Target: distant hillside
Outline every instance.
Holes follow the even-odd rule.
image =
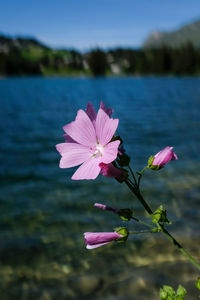
[[[23,37],[12,38],[2,35],[0,35],[0,52],[4,52],[5,53],[9,52],[10,48],[16,47],[16,48],[25,50],[29,50],[32,48],[37,48],[41,50],[44,49],[49,49],[48,47],[41,43],[37,40],[33,38],[21,38]]]
[[[84,53],[71,49],[54,49],[45,45],[33,38],[21,38],[23,37],[13,38],[0,35],[0,78],[6,76],[45,75],[56,75],[79,76],[92,75],[96,76],[113,75],[136,75],[140,74],[145,75],[200,75],[200,48],[194,48],[192,44],[188,43],[178,49],[170,47],[146,48],[139,49],[127,48],[119,48],[104,50],[97,48]]]
[[[16,38],[12,38],[4,35],[0,35],[0,74],[14,75],[17,74],[21,75],[30,74],[69,74],[83,71],[83,66],[82,55],[78,52],[74,50],[67,49],[59,50],[52,49],[37,40],[33,38],[24,38],[20,37]]]
[[[160,32],[158,31],[151,34],[144,43],[143,47],[146,48],[159,48],[164,45],[168,47],[177,48],[179,48],[188,43],[191,43],[194,47],[199,49],[200,47],[200,20],[199,20],[187,25],[186,25],[182,27],[177,30],[169,32]]]

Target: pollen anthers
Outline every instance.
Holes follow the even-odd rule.
[[[104,147],[99,144],[97,144],[96,148],[95,155],[103,156],[103,153]]]

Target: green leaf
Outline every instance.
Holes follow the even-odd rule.
[[[151,215],[152,219],[152,223],[155,223],[156,224],[160,222],[163,223],[171,224],[172,223],[168,220],[167,216],[167,212],[163,207],[162,205]]]
[[[159,296],[160,294],[160,298],[163,300],[166,300],[168,297],[168,293],[164,290],[161,288],[160,291]]]
[[[179,298],[181,299],[185,299],[184,298],[184,295],[185,296],[187,292],[185,288],[183,286],[179,285],[177,289],[176,295],[177,294],[179,296],[183,297],[183,298]]]
[[[160,290],[160,298],[163,300],[173,300],[175,295],[175,292],[173,288],[169,286],[164,285]]]
[[[163,286],[160,290],[160,294],[159,294],[161,299],[164,300],[184,300],[184,298],[186,294],[187,293],[185,288],[183,286],[179,285],[176,292],[175,291],[171,286],[165,286],[167,285]]]
[[[196,282],[195,283],[196,288],[200,290],[200,277],[198,277]]]

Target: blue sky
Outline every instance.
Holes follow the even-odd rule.
[[[83,50],[96,46],[105,47],[125,46],[140,47],[147,36],[152,32],[156,30],[162,30],[166,31],[175,29],[182,25],[194,20],[200,17],[200,0],[99,0],[0,0],[0,32],[7,34],[14,35],[33,36],[47,44],[54,47],[74,47]]]

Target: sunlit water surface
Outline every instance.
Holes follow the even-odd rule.
[[[82,235],[86,231],[112,231],[114,227],[126,225],[134,230],[141,229],[136,223],[125,224],[114,214],[97,210],[92,206],[96,201],[121,208],[132,207],[136,216],[149,221],[141,206],[124,185],[120,185],[112,179],[99,176],[95,181],[71,181],[71,177],[75,169],[59,169],[59,155],[55,149],[55,145],[63,141],[62,126],[74,119],[79,108],[85,109],[88,100],[98,108],[101,99],[108,106],[114,108],[114,116],[120,119],[118,131],[124,141],[126,150],[132,158],[131,162],[135,170],[141,170],[147,162],[148,157],[168,145],[173,146],[179,158],[177,162],[172,162],[159,172],[147,171],[142,182],[143,194],[155,210],[161,203],[167,208],[169,217],[172,222],[169,229],[175,236],[194,256],[200,260],[199,236],[200,221],[200,78],[133,78],[111,79],[78,79],[56,78],[52,79],[34,78],[15,79],[0,79],[0,131],[1,135],[0,156],[0,283],[0,299],[39,299],[43,300],[64,299],[96,299],[107,300],[158,299],[159,288],[164,284],[172,284],[175,288],[180,283],[188,289],[188,299],[197,299],[198,293],[194,286],[194,282],[199,272],[160,234],[131,236],[126,244],[114,243],[92,251],[86,250]]]

